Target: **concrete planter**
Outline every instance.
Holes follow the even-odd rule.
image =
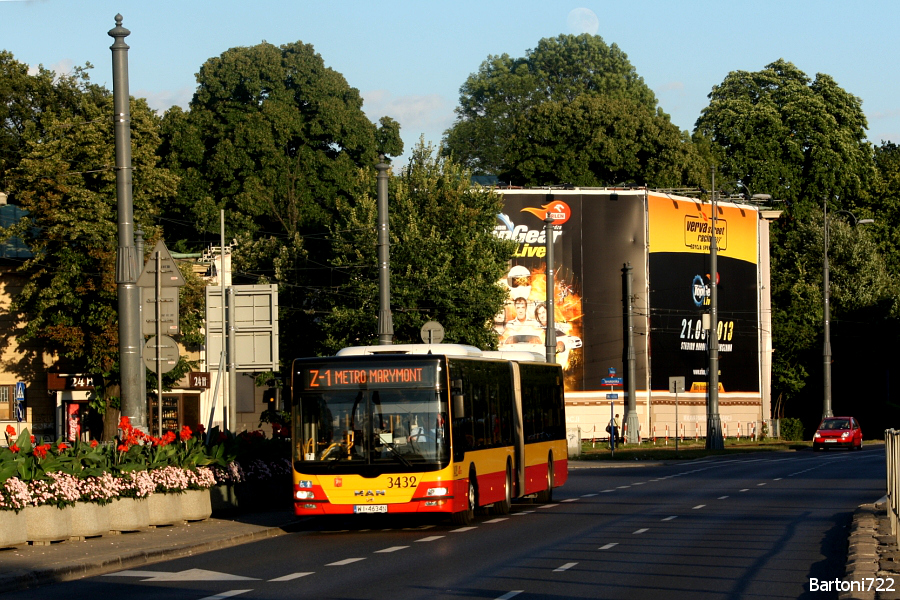
[[[189,490],[184,493],[179,495],[181,501],[182,515],[182,519],[188,521],[196,521],[208,519],[212,513],[210,490]]]
[[[11,510],[2,510],[0,513],[0,548],[10,547],[25,544],[27,540],[26,518],[23,510],[17,513]]]
[[[149,513],[149,524],[153,526],[168,525],[183,522],[182,509],[181,493],[154,493],[147,498]]]
[[[38,545],[65,540],[68,540],[71,535],[71,506],[61,509],[54,506],[45,505],[36,507],[27,507],[22,511],[25,517],[27,541]]]
[[[77,502],[71,509],[71,530],[70,534],[72,538],[81,539],[108,534],[110,530],[109,512],[106,506],[102,506],[98,504],[90,502]]]
[[[105,507],[108,513],[109,519],[109,529],[112,531],[135,531],[149,527],[150,523],[149,504],[146,498],[141,499],[129,498],[118,498]]]

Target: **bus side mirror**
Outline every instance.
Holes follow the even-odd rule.
[[[464,395],[461,394],[453,396],[453,417],[457,419],[465,417],[465,399]]]

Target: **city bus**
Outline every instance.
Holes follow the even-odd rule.
[[[472,522],[476,510],[508,515],[513,499],[530,498],[540,502],[552,502],[553,489],[564,484],[568,476],[562,371],[560,365],[543,362],[542,356],[526,352],[482,351],[474,347],[452,344],[391,345],[345,348],[332,357],[296,359],[292,365],[294,504],[296,515],[392,513],[445,513],[458,525]]]

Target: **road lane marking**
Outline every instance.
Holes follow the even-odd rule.
[[[578,498],[572,498],[568,499],[565,499],[560,502],[566,503],[570,502],[574,502],[578,500]]]
[[[723,500],[728,498],[730,496],[724,495],[726,496],[722,496],[717,499],[719,500]]]
[[[496,523],[498,523],[509,519],[507,518],[509,517],[502,517],[500,518],[495,518],[484,522],[487,524]]]
[[[669,521],[673,520],[677,518],[677,516],[668,516],[670,517],[663,518],[662,521]]]
[[[325,565],[328,566],[342,566],[356,562],[360,561],[365,560],[364,556],[359,558],[350,558],[335,562]]]
[[[758,483],[757,486],[764,486],[767,484],[764,482],[762,483]]]
[[[241,576],[195,568],[177,572],[153,571],[127,570],[105,575],[103,576],[115,576],[138,577],[145,578],[143,582],[198,581],[226,581],[249,580],[259,580],[259,578]]]
[[[299,578],[314,574],[311,572],[300,572],[298,573],[294,573],[280,577],[268,580],[270,582],[279,582],[290,581]]]
[[[705,504],[701,504],[696,506],[695,507],[694,505],[693,510],[697,510],[702,508],[706,506]]]
[[[604,490],[600,493],[608,493],[616,491],[613,489],[607,489],[605,490]]]
[[[774,481],[778,481],[782,480],[782,478],[775,478]]]
[[[525,590],[513,590],[497,598],[496,600],[508,600],[522,593]]]
[[[749,488],[746,488],[739,490],[739,492],[744,492],[749,491]]]
[[[232,590],[224,592],[211,596],[206,597],[199,600],[222,600],[242,594],[253,591],[252,589],[247,589],[245,590]]]
[[[520,511],[522,512],[517,512],[512,514],[512,516],[518,516],[523,515],[532,514],[536,511]]]
[[[647,482],[637,482],[635,483],[631,484],[635,486],[642,485],[643,485]]]
[[[456,533],[465,532],[476,529],[476,527],[474,526],[467,526],[469,527],[464,527],[449,531],[451,532],[449,533]]]
[[[390,553],[398,551],[404,549],[409,548],[409,546],[392,546],[394,547],[390,547],[380,550],[374,552],[376,553]]]
[[[591,493],[589,494],[585,494],[581,496],[582,498],[593,497],[599,495],[596,493]]]
[[[537,507],[540,509],[552,508],[556,506],[558,506],[558,504],[547,504]]]
[[[633,532],[633,535],[643,534],[644,533],[650,530],[648,529],[650,528],[641,528],[643,529],[639,529]]]
[[[599,548],[601,550],[608,550],[618,545],[618,543],[609,543]]]
[[[430,536],[416,540],[414,541],[417,542],[431,542],[442,538],[445,537],[441,535],[439,536]]]
[[[573,562],[571,563],[567,563],[555,569],[554,568],[554,572],[560,572],[565,571],[578,564],[577,562]]]
[[[622,486],[618,486],[617,489],[624,489],[632,487],[629,485],[624,485]]]

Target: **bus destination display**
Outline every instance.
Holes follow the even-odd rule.
[[[371,388],[384,387],[433,387],[435,383],[435,365],[397,365],[370,367],[351,366],[343,367],[332,366],[319,368],[309,368],[302,371],[305,389],[310,391],[367,387]]]

